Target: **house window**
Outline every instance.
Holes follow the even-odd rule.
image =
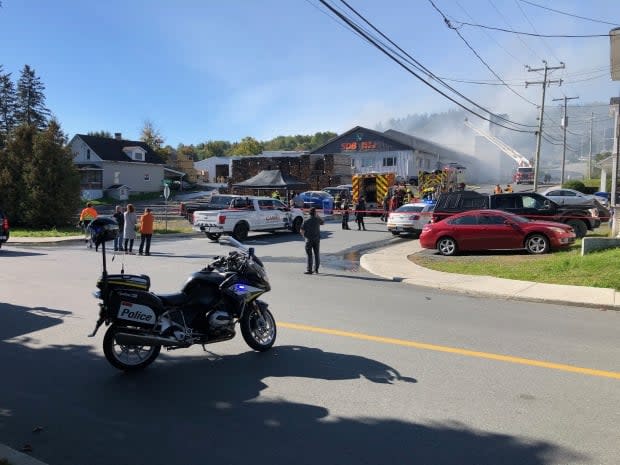
[[[364,167],[371,167],[373,164],[373,159],[369,158],[362,158],[361,162],[361,166]]]
[[[91,158],[91,154],[90,149],[87,149],[86,158],[88,160],[92,159]]]
[[[383,165],[384,167],[388,167],[395,166],[396,164],[396,158],[394,157],[386,157],[388,158],[383,158]]]
[[[114,173],[114,179],[113,184],[120,184],[120,173],[121,172],[117,171],[115,172]]]
[[[144,159],[143,153],[137,151],[135,152],[134,153],[134,160],[139,161],[143,161]]]
[[[429,159],[425,159],[424,161],[425,163],[424,162],[425,166],[425,169],[430,169],[430,161]]]
[[[151,178],[150,173],[145,173],[144,177],[144,181],[151,181]]]
[[[420,169],[422,169],[423,165],[423,159],[419,158],[417,160],[417,167]]]

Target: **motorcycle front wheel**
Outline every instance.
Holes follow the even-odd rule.
[[[277,332],[275,320],[270,311],[266,308],[261,308],[256,304],[254,304],[245,311],[240,321],[241,332],[244,339],[248,346],[257,351],[263,352],[271,348],[275,341]]]
[[[135,371],[143,369],[152,363],[158,356],[162,347],[158,345],[151,346],[121,345],[116,340],[116,334],[127,330],[128,329],[120,326],[112,325],[106,332],[103,343],[103,349],[106,358],[111,365],[120,370],[127,371]]]

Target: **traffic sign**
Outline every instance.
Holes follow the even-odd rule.
[[[165,200],[169,200],[168,199],[170,195],[170,187],[167,185],[165,185],[164,188],[163,193]]]

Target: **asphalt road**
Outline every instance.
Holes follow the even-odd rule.
[[[100,255],[77,245],[2,248],[0,256],[4,270],[0,279],[0,441],[18,449],[30,443],[32,455],[53,465],[82,464],[300,464],[569,464],[614,465],[619,462],[620,381],[587,370],[620,371],[619,316],[616,312],[450,295],[377,278],[357,268],[354,248],[391,239],[380,223],[370,219],[368,232],[341,231],[338,224],[326,224],[322,246],[324,257],[321,275],[306,276],[302,239],[292,235],[252,235],[250,242],[267,266],[274,290],[265,296],[280,326],[275,348],[265,354],[251,353],[240,336],[229,342],[165,353],[146,371],[133,376],[120,373],[105,361],[101,349],[104,327],[94,339],[87,338],[97,317],[97,301],[90,295],[101,268]],[[151,257],[128,256],[125,260],[126,273],[150,273],[154,291],[175,292],[188,275],[227,249],[200,237],[189,239],[154,240]],[[570,373],[555,369],[553,363],[583,367],[583,372]],[[110,271],[120,271],[119,257],[109,264]]]

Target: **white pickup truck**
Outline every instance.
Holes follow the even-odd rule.
[[[195,211],[193,219],[193,229],[205,233],[209,239],[216,240],[223,234],[228,234],[240,241],[245,241],[249,231],[270,231],[287,230],[298,233],[304,219],[302,210],[288,207],[280,200],[267,197],[256,197],[252,196],[236,198],[232,200],[229,208],[215,211]]]

